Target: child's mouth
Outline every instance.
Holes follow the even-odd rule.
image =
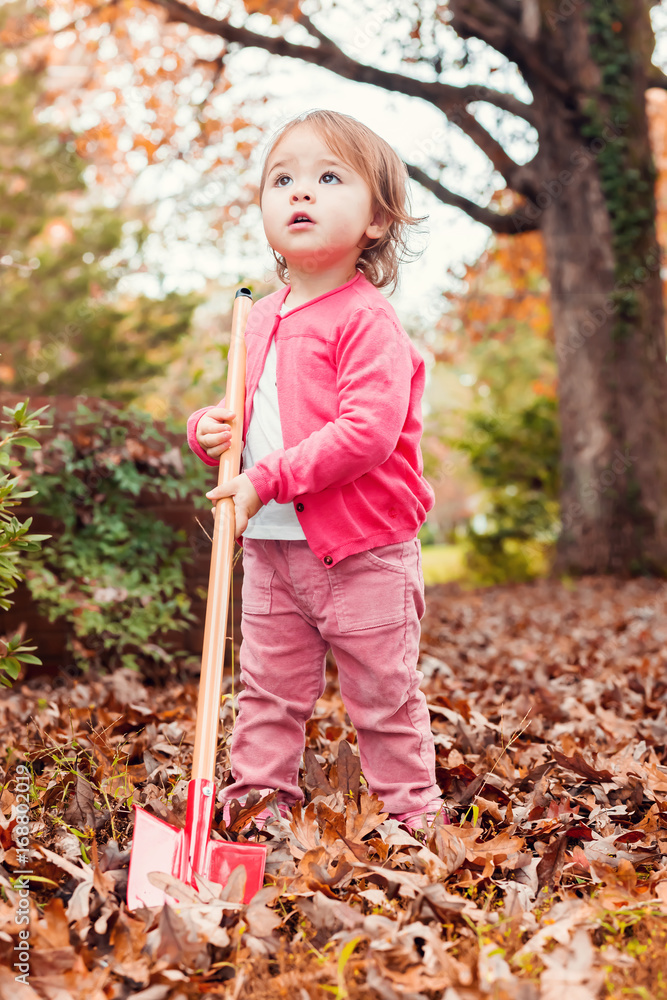
[[[315,224],[310,218],[309,216],[304,213],[295,213],[288,224],[288,229],[304,229]]]

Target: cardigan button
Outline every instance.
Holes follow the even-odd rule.
[[[327,565],[331,565],[333,562],[333,558],[329,555],[328,555],[323,558],[323,562]]]
[[[304,506],[303,503],[300,502],[296,504],[296,509],[298,512],[302,512],[304,510]]]

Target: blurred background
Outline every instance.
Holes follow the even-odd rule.
[[[568,107],[569,167],[574,177],[598,170],[611,219],[621,219],[636,190],[642,208],[644,249],[665,243],[667,97],[661,72],[665,11],[654,3],[639,27],[610,4],[588,3],[593,64],[612,66],[598,79],[599,112],[569,98],[582,92],[583,68],[572,66],[572,80],[544,69],[582,17],[563,3],[541,17],[535,2],[494,4],[498,24],[478,25],[461,4],[276,0],[223,3],[156,0],[0,4],[0,388],[5,420],[0,449],[4,487],[4,669],[9,678],[41,658],[73,666],[119,664],[157,670],[177,651],[196,660],[211,518],[201,498],[212,477],[183,447],[184,420],[195,408],[218,401],[223,392],[232,298],[239,283],[250,286],[256,298],[280,288],[264,236],[257,196],[262,154],[274,130],[289,116],[319,106],[355,116],[388,140],[409,166],[412,209],[428,219],[412,241],[417,260],[405,264],[392,303],[428,365],[423,452],[437,502],[421,532],[425,582],[477,586],[537,578],[551,571],[562,522],[564,475],[559,396],[568,360],[562,313],[555,330],[551,280],[581,237],[567,247],[567,213],[576,210],[544,180],[560,176],[560,192],[577,188],[561,176],[553,152],[561,141],[548,127]],[[628,121],[646,129],[651,151],[641,163],[630,163]],[[622,70],[642,30],[645,83]],[[632,88],[646,90],[640,116],[617,115]],[[621,247],[613,232],[592,233],[592,246]],[[523,49],[505,22],[513,17],[522,25]],[[662,291],[665,272],[657,250],[657,280]],[[655,165],[653,189],[642,178]]]

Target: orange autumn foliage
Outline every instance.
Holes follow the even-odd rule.
[[[480,340],[490,335],[505,337],[511,335],[517,325],[528,323],[537,335],[543,337],[552,336],[551,320],[548,305],[548,284],[545,274],[545,263],[542,239],[540,232],[531,232],[515,236],[497,235],[475,264],[466,266],[462,280],[467,286],[462,295],[454,292],[444,294],[453,308],[450,318],[454,317],[465,325],[468,341]]]
[[[667,248],[667,92],[656,88],[647,91],[647,112],[649,124],[649,134],[657,175],[655,187],[656,209],[656,226],[658,242],[663,249]]]
[[[187,134],[187,159],[207,161],[206,175],[216,179],[225,168],[232,175],[241,177],[256,142],[251,105],[228,109],[225,116],[216,110],[212,95],[226,92],[231,86],[224,61],[227,43],[218,38],[219,54],[191,50],[187,42],[190,37],[201,39],[201,33],[185,24],[162,17],[151,2],[124,0],[94,8],[81,19],[75,0],[45,1],[37,10],[8,18],[0,37],[8,47],[29,39],[27,60],[48,68],[44,104],[58,104],[64,121],[72,120],[101,92],[112,95],[96,125],[72,135],[77,153],[96,167],[95,182],[114,186],[124,178],[130,182],[135,169],[128,166],[128,152],[144,152],[148,164],[184,155],[183,136],[173,109],[196,75],[210,88],[193,120],[198,129]],[[474,264],[465,266],[462,290],[444,293],[447,311],[440,323],[449,343],[464,329],[467,345],[492,336],[504,340],[526,325],[539,338],[553,339],[544,248],[540,232],[493,235],[486,250]],[[647,109],[652,147],[658,172],[656,189],[658,241],[667,247],[667,92],[657,89],[647,90]],[[247,14],[263,13],[276,22],[301,16],[299,0],[243,0]],[[72,45],[56,47],[43,9],[70,16]],[[495,192],[490,204],[500,212],[512,212],[521,199],[508,189]],[[128,95],[140,93],[147,119],[129,127],[137,115],[129,115]],[[131,67],[132,81],[114,82],[113,71]],[[248,187],[240,201],[245,206],[255,195]],[[102,54],[113,41],[116,55]],[[217,156],[207,165],[213,147]],[[227,208],[219,204],[221,219]],[[445,352],[450,359],[457,350]]]
[[[448,349],[437,356],[451,363],[471,344],[491,337],[503,340],[512,336],[519,327],[527,324],[536,337],[554,339],[549,304],[549,286],[546,274],[544,248],[541,233],[536,231],[514,235],[493,235],[482,255],[471,265],[466,265],[463,275],[458,277],[464,284],[463,290],[443,294],[450,306],[441,323]],[[650,140],[657,172],[655,190],[657,239],[663,250],[667,249],[667,92],[654,88],[647,91],[647,110]],[[495,193],[492,199],[499,211],[510,212],[519,205],[520,199],[512,192],[504,190]],[[531,384],[535,394],[556,398],[555,382],[539,378]]]
[[[212,56],[202,57],[200,49],[187,43],[192,30],[186,25],[166,20],[152,4],[127,0],[95,6],[83,15],[74,0],[53,3],[47,0],[30,12],[8,17],[0,34],[0,42],[16,50],[21,67],[29,71],[44,70],[41,106],[50,109],[54,121],[62,125],[62,140],[71,142],[77,154],[96,170],[90,182],[116,192],[131,185],[142,164],[129,154],[144,153],[145,165],[185,158],[197,165],[203,177],[219,180],[221,164],[241,177],[251,148],[246,134],[236,142],[227,139],[248,124],[233,106],[222,111],[214,99],[231,87],[222,58],[227,48],[221,39]],[[58,16],[58,35],[53,35],[45,10]],[[216,145],[215,168],[209,164],[210,149]],[[98,117],[97,123],[81,127],[92,116]],[[249,192],[243,202],[252,200],[253,192]]]

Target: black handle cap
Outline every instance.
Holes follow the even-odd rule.
[[[248,297],[252,299],[252,294],[251,290],[246,287],[241,287],[243,288],[238,289],[235,294],[235,298],[243,295]]]

